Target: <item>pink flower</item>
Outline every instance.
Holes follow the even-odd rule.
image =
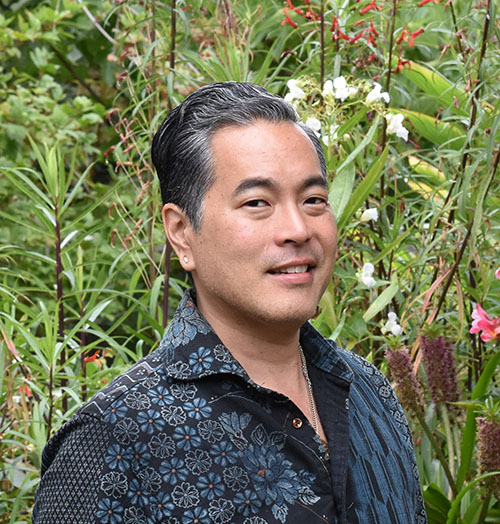
[[[496,278],[500,279],[500,267],[498,267],[495,273]]]
[[[476,304],[475,308],[472,313],[473,322],[469,333],[473,334],[482,331],[481,335],[481,339],[485,342],[496,339],[500,334],[500,318],[496,317],[492,319],[483,309],[479,304]]]

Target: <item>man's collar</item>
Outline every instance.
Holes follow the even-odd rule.
[[[167,331],[160,344],[163,355],[166,373],[173,378],[186,381],[193,380],[216,374],[225,374],[238,375],[247,382],[253,383],[247,373],[222,342],[196,306],[194,290],[187,290],[182,299]],[[336,343],[321,335],[307,322],[301,329],[300,339],[307,361],[315,366],[348,382],[352,381],[352,371],[347,363],[339,353]]]

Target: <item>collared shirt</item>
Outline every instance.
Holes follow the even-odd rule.
[[[199,312],[189,291],[184,297],[159,348],[110,383],[57,432],[45,448],[42,459],[42,476],[33,513],[33,524],[81,523],[136,524],[164,523],[195,524],[361,523],[426,523],[426,519],[409,426],[400,405],[385,377],[371,364],[323,337],[307,323],[301,330],[301,339],[320,417],[329,445],[329,456],[303,413],[285,396],[255,384]]]

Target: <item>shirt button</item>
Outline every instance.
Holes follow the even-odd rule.
[[[293,427],[296,429],[298,429],[302,427],[303,423],[302,419],[298,418],[294,418],[292,422]]]

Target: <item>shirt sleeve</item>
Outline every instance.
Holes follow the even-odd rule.
[[[83,414],[77,414],[68,422],[49,440],[42,454],[42,478],[36,494],[32,518],[33,524],[87,524],[94,523],[104,459],[109,440],[109,431],[106,423],[91,416]]]

